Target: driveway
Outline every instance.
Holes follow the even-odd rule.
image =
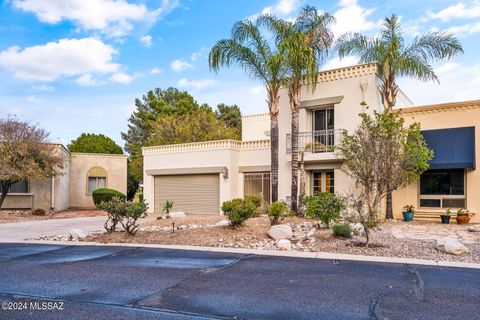
[[[0,242],[12,242],[21,241],[27,239],[38,238],[42,236],[68,235],[70,230],[75,228],[80,229],[86,233],[93,231],[102,230],[107,217],[103,216],[98,216],[96,217],[88,217],[74,218],[58,219],[38,220],[21,222],[5,223],[0,224]]]
[[[480,300],[480,272],[476,269],[469,269],[363,262],[249,255],[165,249],[103,246],[72,246],[29,244],[0,244],[0,299],[3,308],[25,305],[26,310],[0,310],[0,319],[298,319],[478,319]],[[49,302],[61,310],[32,310]]]

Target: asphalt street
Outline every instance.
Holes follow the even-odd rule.
[[[0,319],[238,319],[456,319],[480,319],[480,270],[442,267],[268,256],[147,248],[96,246],[73,246],[0,243]]]

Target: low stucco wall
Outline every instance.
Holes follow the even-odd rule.
[[[467,169],[466,174],[466,208],[471,212],[476,213],[473,217],[472,222],[480,222],[480,166],[479,162],[480,158],[480,101],[470,103],[468,102],[446,104],[435,106],[417,107],[409,109],[404,109],[402,112],[407,124],[415,122],[420,122],[422,130],[468,127],[475,126],[475,157],[477,169]],[[445,211],[442,209],[425,209],[419,208],[419,182],[415,182],[406,188],[394,192],[393,197],[393,203],[394,217],[397,219],[402,219],[402,210],[404,205],[412,204],[416,207],[419,214],[424,213],[434,213],[439,214]]]
[[[127,155],[96,154],[78,153],[72,153],[70,163],[70,207],[77,208],[93,208],[94,206],[91,194],[88,194],[87,183],[87,171],[93,167],[101,167],[107,171],[106,187],[108,188],[117,190],[125,194],[127,190]]]

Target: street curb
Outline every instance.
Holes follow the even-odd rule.
[[[430,266],[445,267],[476,269],[480,269],[480,264],[476,263],[455,262],[447,261],[439,261],[422,259],[375,256],[358,255],[323,252],[305,252],[283,251],[252,249],[233,248],[211,247],[176,245],[142,244],[134,243],[112,243],[61,241],[26,240],[14,243],[37,244],[46,244],[85,246],[109,246],[132,247],[147,248],[170,249],[197,251],[244,254],[268,256],[276,256],[302,258],[330,260],[340,260],[364,262],[392,263],[399,264],[410,264]]]

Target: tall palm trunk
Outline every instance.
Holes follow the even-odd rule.
[[[271,189],[272,187],[271,194],[272,202],[278,201],[278,181],[279,159],[278,157],[279,141],[278,114],[274,113],[275,114],[271,114],[270,128],[271,158]]]
[[[299,87],[293,87],[295,88],[291,88],[289,93],[289,97],[292,114],[291,131],[291,172],[291,206],[293,211],[299,216],[298,205],[298,154],[299,146],[298,142],[299,126]]]
[[[298,213],[301,217],[305,215],[304,210],[304,205],[303,201],[306,194],[306,185],[305,176],[304,159],[304,155],[305,151],[301,151],[300,154],[299,168],[300,174],[300,187],[298,201]]]

